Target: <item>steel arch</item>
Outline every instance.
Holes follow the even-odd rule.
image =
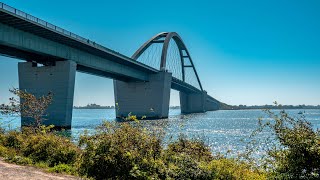
[[[133,54],[132,59],[137,60],[144,51],[154,43],[163,43],[163,45],[161,55],[160,66],[160,70],[165,70],[166,66],[167,54],[170,41],[172,39],[175,41],[179,49],[179,52],[181,61],[182,75],[182,79],[185,83],[185,68],[189,68],[191,66],[186,66],[184,63],[184,58],[188,58],[194,71],[201,90],[202,92],[203,90],[202,85],[195,67],[191,58],[190,54],[185,45],[181,37],[175,32],[163,32],[156,35],[143,44],[137,51]],[[164,41],[159,39],[164,38]],[[183,52],[183,51],[185,51],[185,56]]]

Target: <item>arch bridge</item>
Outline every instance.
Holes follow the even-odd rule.
[[[19,78],[19,88],[40,96],[50,91],[54,93],[54,100],[48,111],[48,119],[44,124],[53,124],[58,127],[71,128],[74,87],[76,71],[114,79],[114,89],[117,117],[123,117],[131,113],[149,118],[168,118],[170,94],[171,88],[180,92],[181,113],[194,113],[205,112],[209,110],[219,110],[220,102],[208,95],[203,88],[194,63],[188,50],[181,37],[176,32],[165,32],[157,34],[145,43],[135,52],[131,58],[107,48],[95,42],[77,35],[71,32],[38,18],[2,3],[0,3],[0,54],[27,61],[18,64]],[[22,125],[28,125],[32,122],[30,118],[22,117]]]

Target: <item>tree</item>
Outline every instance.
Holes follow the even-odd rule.
[[[14,88],[9,90],[12,93],[16,96],[18,96],[18,98],[14,97],[9,98],[9,104],[1,104],[0,107],[0,113],[6,115],[20,115],[23,117],[32,118],[34,121],[34,125],[35,127],[39,127],[45,119],[44,116],[46,115],[46,111],[48,107],[51,103],[52,102],[53,94],[50,92],[46,95],[41,96],[37,98],[36,96],[23,90],[19,90],[18,88]]]

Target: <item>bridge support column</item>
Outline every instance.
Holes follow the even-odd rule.
[[[214,102],[207,100],[206,102],[206,106],[205,107],[206,111],[212,111],[219,110],[220,106],[219,102]]]
[[[206,112],[206,110],[205,106],[206,106],[207,93],[208,92],[204,91],[201,93],[192,93],[188,94],[183,92],[180,92],[180,103],[181,113],[186,113],[184,114],[193,113],[201,113]]]
[[[166,118],[168,117],[169,110],[169,106],[170,94],[171,86],[172,74],[167,72],[162,71],[158,73],[150,76],[148,82],[125,82],[114,80],[114,90],[116,107],[116,117],[120,118],[123,117],[127,117],[129,113],[138,117],[146,116],[147,119]]]
[[[74,89],[76,69],[76,63],[72,61],[57,61],[54,66],[46,66],[38,67],[30,62],[23,62],[18,64],[19,78],[19,90],[25,90],[28,92],[33,94],[38,97],[44,95],[45,95],[49,92],[53,92],[53,102],[49,105],[45,119],[43,122],[44,125],[49,125],[53,124],[57,128],[63,128],[70,129],[71,127],[72,111],[73,107]],[[24,126],[32,125],[34,123],[31,118],[21,117],[21,125]]]

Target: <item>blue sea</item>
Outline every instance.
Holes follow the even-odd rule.
[[[220,152],[225,153],[230,151],[230,153],[235,155],[244,151],[248,139],[250,135],[258,126],[258,119],[262,118],[266,120],[271,119],[261,110],[226,110],[212,111],[204,113],[181,115],[180,109],[170,109],[169,118],[167,119],[151,120],[144,120],[140,121],[140,124],[148,128],[158,128],[164,130],[166,139],[177,138],[181,133],[191,138],[199,138],[205,141],[211,148],[213,152]],[[72,129],[68,133],[73,139],[76,142],[80,135],[86,131],[89,133],[94,133],[97,126],[102,124],[103,121],[115,121],[115,109],[73,109]],[[311,122],[314,129],[320,128],[320,110],[302,110],[296,109],[298,110],[286,110],[291,116],[300,117],[299,112],[302,112],[306,119]],[[0,120],[1,126],[7,129],[16,129],[20,127],[20,117],[6,117],[2,116]],[[258,136],[261,140],[266,137],[271,133],[266,131]],[[258,155],[265,152],[256,152]],[[274,110],[272,111],[279,112],[279,110]]]

